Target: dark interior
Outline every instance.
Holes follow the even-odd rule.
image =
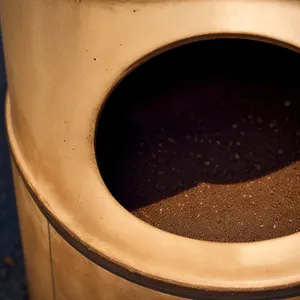
[[[239,39],[216,39],[185,45],[158,55],[136,69],[119,84],[109,98],[99,118],[96,140],[96,155],[101,174],[112,195],[128,210],[144,221],[165,231],[196,239],[223,242],[249,242],[274,238],[295,233],[300,229],[300,187],[299,183],[300,169],[300,113],[299,54],[281,47],[266,43]]]

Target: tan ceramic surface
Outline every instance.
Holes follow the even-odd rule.
[[[274,240],[247,244],[223,244],[198,241],[177,236],[161,231],[135,218],[114,200],[103,183],[96,165],[94,150],[94,131],[98,114],[108,94],[117,81],[147,58],[179,43],[214,37],[218,35],[245,37],[277,43],[296,50],[300,47],[300,2],[291,0],[151,0],[147,1],[99,0],[0,0],[0,15],[3,34],[10,97],[7,102],[7,126],[12,154],[38,206],[62,236],[83,254],[98,264],[121,276],[145,286],[177,295],[200,299],[207,297],[214,299],[257,299],[273,295],[271,299],[281,296],[290,296],[300,291],[300,233]],[[80,300],[75,293],[70,300]],[[31,286],[38,283],[30,279]],[[31,258],[26,262],[31,265]]]
[[[72,299],[97,300],[121,300],[125,299],[136,300],[182,300],[187,298],[177,297],[160,293],[137,285],[121,278],[96,265],[73,248],[63,239],[47,221],[34,202],[13,163],[13,171],[19,215],[20,225],[22,229],[22,239],[25,255],[31,300],[68,300]],[[299,297],[289,299],[292,300],[299,300]]]
[[[20,226],[22,230],[22,241],[26,267],[27,279],[29,283],[29,292],[31,300],[53,300],[52,278],[51,269],[51,260],[49,238],[49,224],[47,220],[38,208],[25,186],[13,162],[13,174],[19,219]]]
[[[140,299],[159,300],[179,300],[184,298],[176,297],[164,294],[139,286],[121,278],[107,271],[93,263],[78,252],[63,240],[59,234],[51,227],[51,242],[53,254],[53,266],[56,300],[80,299],[91,300],[118,300],[127,299],[136,300]],[[65,288],[68,286],[73,288]]]

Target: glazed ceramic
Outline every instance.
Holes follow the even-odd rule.
[[[151,226],[134,217],[113,198],[102,181],[96,162],[94,150],[94,137],[98,116],[113,87],[127,74],[148,59],[178,45],[195,41],[221,37],[233,37],[253,39],[276,44],[298,51],[300,44],[300,2],[289,0],[222,0],[128,0],[0,0],[0,8],[9,90],[6,106],[6,120],[13,165],[14,178],[31,300],[68,300],[186,299],[276,299],[300,295],[300,233],[277,239],[254,243],[224,244],[193,240],[167,233]]]

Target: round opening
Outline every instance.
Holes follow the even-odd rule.
[[[188,44],[166,52],[150,60],[136,69],[117,86],[109,98],[100,117],[97,131],[96,152],[99,168],[107,187],[120,204],[137,217],[152,225],[169,232],[194,239],[222,242],[249,242],[269,239],[289,235],[300,230],[300,88],[298,74],[300,67],[300,55],[278,46],[256,41],[237,39],[217,39]]]

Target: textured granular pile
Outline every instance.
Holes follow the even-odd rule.
[[[300,230],[300,90],[296,80],[290,76],[286,67],[296,66],[299,59],[297,55],[286,50],[255,42],[221,41],[207,42],[208,46],[174,51],[149,63],[123,82],[108,102],[99,124],[97,148],[99,166],[107,186],[119,202],[136,216],[152,225],[175,234],[197,239],[225,242],[247,242],[274,238],[294,233]],[[280,58],[281,63],[274,64],[272,56]],[[200,54],[208,56],[206,60],[199,60]],[[246,53],[253,55],[245,63]]]

